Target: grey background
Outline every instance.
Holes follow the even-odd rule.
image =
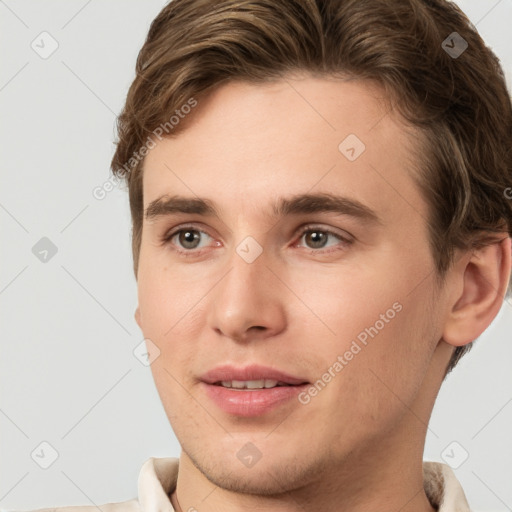
[[[0,268],[1,383],[0,422],[1,433],[0,508],[23,509],[70,505],[87,505],[121,501],[136,497],[139,468],[149,456],[179,456],[179,447],[163,410],[150,371],[132,352],[144,339],[133,317],[137,301],[131,260],[130,225],[127,191],[116,187],[101,200],[95,198],[92,190],[109,180],[109,163],[114,150],[114,123],[134,74],[135,60],[151,22],[165,3],[161,1],[7,1],[0,1],[0,49],[1,168],[0,209],[2,258]],[[468,455],[456,472],[475,511],[512,511],[512,344],[512,304],[511,300],[442,388],[432,419],[425,449],[425,459],[453,461],[455,467]],[[458,2],[500,58],[512,84],[512,0],[467,0]],[[43,60],[30,45],[46,30],[60,45],[52,55]],[[32,251],[44,236],[57,247],[57,253],[42,263]],[[56,461],[45,470],[39,465],[51,462],[52,449],[40,443],[47,442],[59,453]],[[45,39],[45,51],[51,48],[51,39]]]

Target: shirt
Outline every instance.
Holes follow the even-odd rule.
[[[151,457],[145,461],[141,468],[138,479],[138,497],[124,502],[110,503],[101,506],[102,512],[175,512],[169,497],[176,487],[178,472],[179,459],[174,457],[159,458]],[[471,512],[463,490],[453,471],[448,465],[436,462],[423,462],[424,487],[426,494],[432,505],[439,512]],[[97,512],[97,507],[93,505],[37,509],[31,512]],[[1,509],[0,512],[15,512]]]

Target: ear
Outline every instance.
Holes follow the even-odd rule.
[[[507,237],[483,248],[474,250],[470,255],[463,258],[454,266],[455,280],[459,284],[452,300],[453,304],[448,314],[443,333],[443,339],[449,344],[457,347],[469,344],[481,335],[497,315],[502,305],[509,281],[511,270],[511,238]]]
[[[138,304],[135,311],[134,317],[140,329],[142,330],[141,320],[140,313],[140,309]]]

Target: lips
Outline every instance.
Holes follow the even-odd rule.
[[[294,402],[296,407],[300,406],[297,396],[309,385],[307,379],[273,368],[254,364],[242,368],[238,368],[231,365],[225,365],[214,368],[203,375],[199,384],[201,390],[216,406],[229,415],[248,418],[261,416],[279,410],[287,404],[291,407]]]
[[[273,380],[277,381],[281,384],[292,386],[302,385],[308,383],[307,379],[297,376],[291,375],[285,372],[269,367],[255,364],[241,368],[237,368],[231,365],[224,365],[216,367],[202,375],[200,379],[207,384],[220,384],[227,381],[246,381]]]

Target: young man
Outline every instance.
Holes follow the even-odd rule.
[[[138,499],[109,506],[107,510],[180,511],[343,511],[460,512],[470,510],[463,491],[449,466],[422,461],[426,431],[433,405],[445,375],[497,316],[510,283],[512,206],[506,191],[512,182],[512,106],[497,59],[456,5],[440,0],[259,0],[174,0],[155,18],[137,61],[137,73],[119,121],[119,143],[111,165],[116,175],[127,179],[133,224],[133,253],[139,303],[135,316],[147,342],[155,384],[182,451],[179,459],[149,459],[140,471]]]

